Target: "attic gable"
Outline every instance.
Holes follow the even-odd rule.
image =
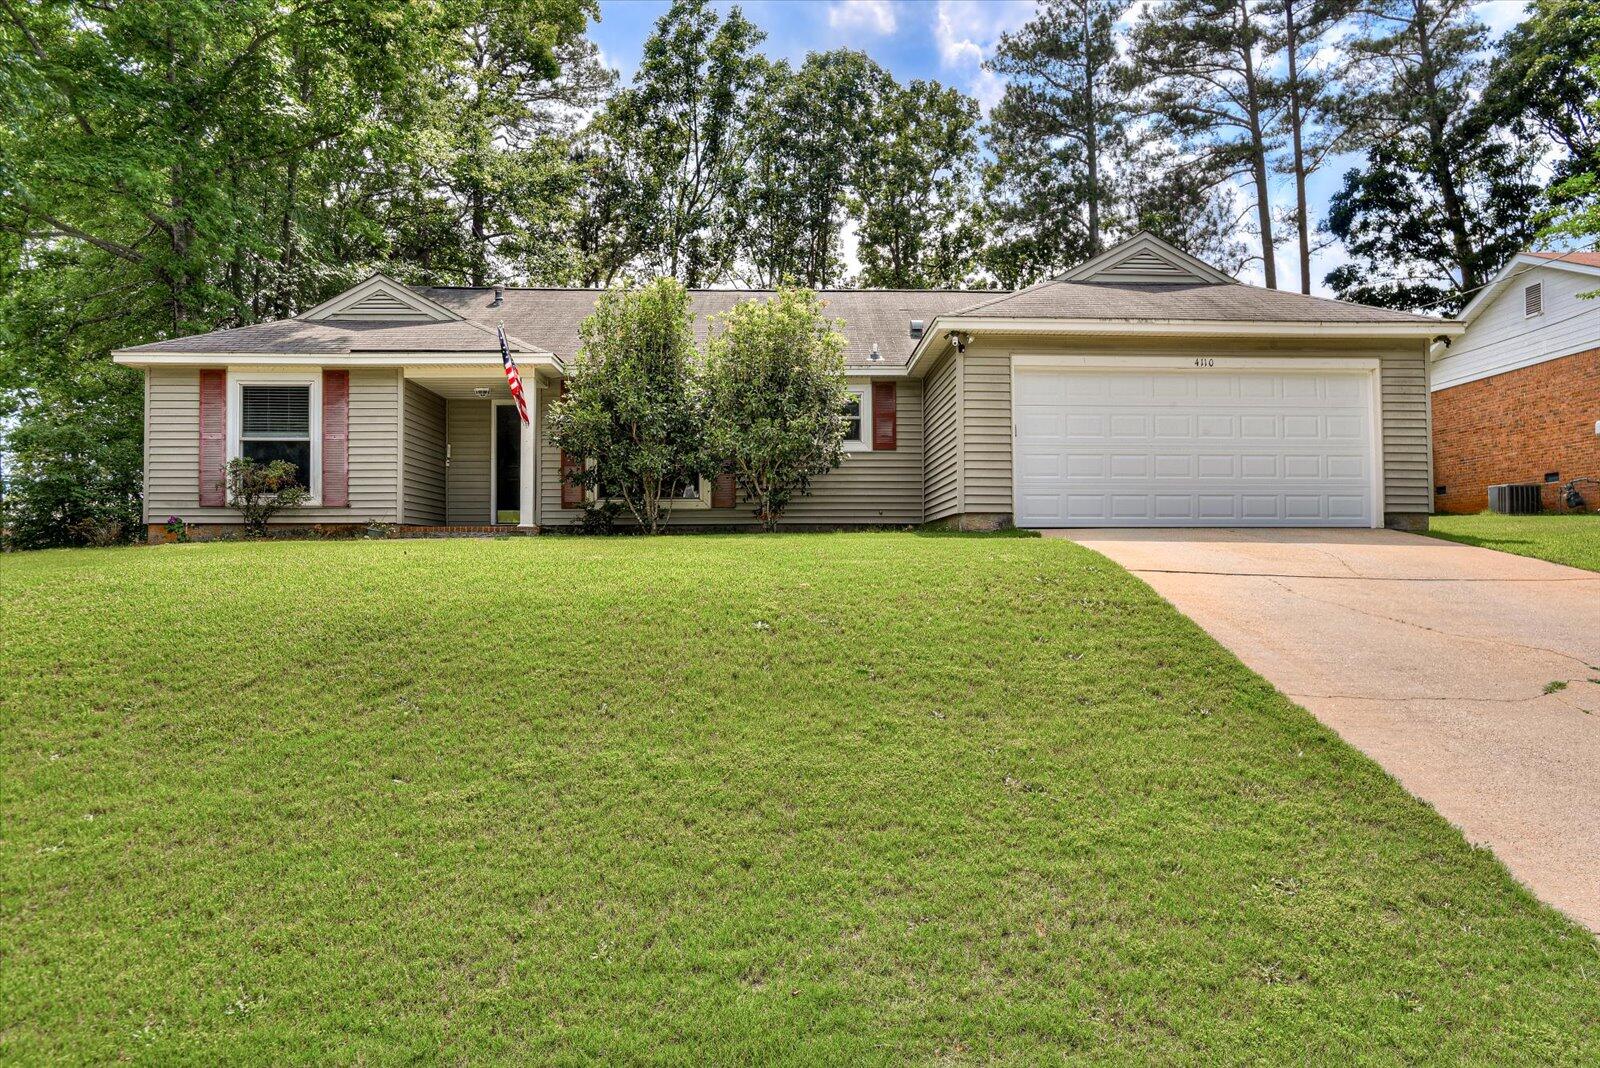
[[[381,274],[375,274],[346,292],[303,313],[298,318],[311,321],[423,322],[442,322],[462,319],[460,315]]]
[[[1058,276],[1055,280],[1082,283],[1185,284],[1238,284],[1237,280],[1150,234],[1142,232]]]

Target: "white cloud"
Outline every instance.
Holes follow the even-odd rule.
[[[983,63],[992,53],[1002,33],[1021,27],[1036,11],[1035,0],[939,0],[933,19],[933,34],[943,69],[966,78],[965,91],[977,99],[986,111],[999,100],[1004,88],[1001,79],[983,69]]]
[[[889,0],[836,0],[829,5],[827,14],[829,27],[836,29],[860,30],[882,35],[893,34],[898,23],[894,6]]]
[[[1526,14],[1527,3],[1517,0],[1482,0],[1474,6],[1474,12],[1489,28],[1492,39],[1497,39],[1505,32],[1523,20]]]

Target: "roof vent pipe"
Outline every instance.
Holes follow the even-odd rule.
[[[909,336],[913,339],[919,339],[923,336],[924,328],[924,321],[912,319],[909,325]]]
[[[501,283],[494,286],[494,297],[491,307],[502,307],[504,294],[504,287]]]

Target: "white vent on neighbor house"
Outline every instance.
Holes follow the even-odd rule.
[[[1524,292],[1525,317],[1537,316],[1542,314],[1542,283],[1533,283],[1525,287]]]

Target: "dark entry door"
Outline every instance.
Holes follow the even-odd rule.
[[[518,523],[520,504],[520,418],[514,405],[498,405],[494,407],[495,447],[494,496],[495,519],[497,523]]]

